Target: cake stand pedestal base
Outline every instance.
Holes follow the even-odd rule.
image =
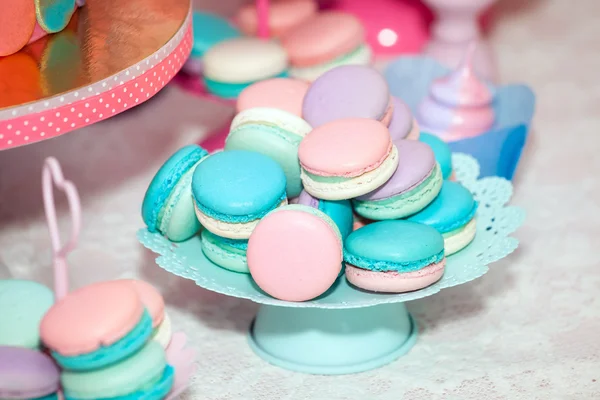
[[[334,309],[291,307],[283,307],[268,305],[262,305],[250,327],[249,342],[255,353],[268,362],[277,366],[294,371],[312,374],[331,375],[351,374],[374,369],[390,363],[409,351],[416,342],[417,332],[416,324],[403,303],[392,303],[362,308]]]

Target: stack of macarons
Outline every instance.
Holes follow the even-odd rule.
[[[336,67],[344,65],[367,65],[371,64],[372,52],[366,43],[365,30],[361,22],[353,15],[341,12],[319,11],[316,0],[278,0],[270,3],[267,22],[269,31],[269,39],[258,39],[258,11],[254,3],[241,7],[233,18],[233,22],[215,14],[195,11],[193,16],[194,32],[194,41],[190,58],[183,69],[190,74],[202,75],[206,90],[215,96],[227,99],[237,98],[242,90],[253,83],[272,78],[291,76],[311,83],[324,73]]]
[[[191,180],[185,180],[186,206],[185,218],[195,217],[202,229],[199,242],[207,258],[217,265],[234,273],[249,273],[257,285],[269,295],[286,301],[306,301],[325,294],[344,270],[348,281],[359,288],[379,292],[403,292],[421,289],[439,280],[444,273],[445,257],[463,249],[474,239],[477,204],[469,191],[457,183],[447,181],[452,174],[451,155],[448,146],[421,133],[406,103],[391,96],[385,80],[376,70],[365,66],[341,66],[324,73],[311,84],[291,78],[277,78],[256,83],[245,88],[238,98],[237,109],[224,150],[203,157],[201,162],[190,162]],[[174,167],[172,161],[166,161],[148,191],[171,174],[163,172]],[[168,192],[161,198],[171,198]]]
[[[174,368],[167,363],[163,344],[168,343],[168,339],[159,339],[164,343],[158,343],[161,327],[165,324],[164,307],[160,294],[146,284],[138,281],[124,280],[97,283],[73,291],[55,303],[44,316],[40,325],[40,335],[43,343],[62,370],[60,377],[65,399],[146,398],[158,399],[166,397],[174,384]]]

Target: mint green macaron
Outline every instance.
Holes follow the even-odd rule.
[[[13,279],[0,280],[0,314],[2,318],[0,325],[0,345],[35,349],[40,346],[39,324],[42,318],[54,302],[54,294],[50,289],[43,285],[33,281]]]

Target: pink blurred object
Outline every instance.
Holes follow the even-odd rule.
[[[79,237],[81,225],[81,206],[78,192],[74,184],[64,178],[59,162],[55,158],[51,157],[45,160],[42,173],[42,187],[44,206],[49,230],[53,253],[53,258],[55,290],[55,296],[57,300],[63,298],[68,292],[69,281],[68,276],[67,258],[68,254],[74,250],[77,245]],[[71,236],[69,240],[65,245],[61,245],[61,240],[57,222],[55,202],[54,201],[54,187],[65,193],[67,198],[71,215]]]
[[[269,38],[269,29],[268,25],[269,13],[269,0],[256,0],[257,13],[258,19],[258,37],[265,40]]]
[[[425,4],[431,7],[436,15],[436,19],[432,26],[430,41],[425,49],[424,54],[433,58],[446,67],[454,69],[459,65],[470,43],[476,42],[477,46],[477,52],[474,60],[475,70],[481,77],[490,81],[495,81],[497,77],[496,66],[491,49],[483,38],[481,30],[481,17],[496,0],[423,0]]]
[[[323,4],[326,8],[353,14],[361,20],[367,33],[367,41],[376,56],[389,56],[409,53],[420,53],[429,39],[428,25],[431,20],[431,14],[425,6],[418,0],[337,0],[335,1],[328,1]]]
[[[187,342],[187,338],[185,334],[181,332],[177,332],[173,334],[170,344],[166,350],[166,356],[168,364],[172,366],[175,370],[175,376],[173,388],[165,400],[172,400],[176,398],[186,390],[189,385],[190,381],[196,370],[197,366],[195,362],[196,358],[196,350],[193,348],[186,347]]]

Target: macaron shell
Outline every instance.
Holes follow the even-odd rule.
[[[436,161],[433,152],[429,146],[417,141],[400,140],[395,143],[399,153],[399,162],[398,167],[393,175],[384,185],[369,193],[357,199],[361,201],[370,200],[370,201],[386,199],[399,194],[409,191],[425,180],[432,172],[436,165]]]
[[[8,280],[0,280],[0,308],[2,319],[0,323],[0,346],[14,346],[35,349],[40,346],[40,338],[39,333],[40,323],[43,317],[54,302],[54,294],[50,289],[36,282],[24,280],[12,279]]]
[[[110,398],[129,395],[153,383],[162,376],[166,366],[166,359],[164,350],[158,342],[150,341],[143,348],[132,356],[116,364],[104,368],[83,372],[63,371],[61,378],[62,384],[67,398],[88,399]]]
[[[102,346],[107,346],[121,339],[138,324],[144,311],[144,307],[135,289],[118,281],[108,281],[87,286],[72,292],[55,304],[43,318],[40,326],[41,338],[46,346],[64,356],[74,356],[91,352]]]
[[[234,250],[220,242],[218,237],[207,230],[202,232],[202,248],[203,252],[210,261],[221,267],[235,272],[244,273],[249,273],[246,257],[245,250]]]
[[[275,108],[288,112],[300,117],[302,116],[302,104],[309,87],[308,83],[302,80],[286,78],[275,78],[258,82],[251,85],[242,91],[237,100],[237,112],[239,113],[247,109],[260,107]]]
[[[197,209],[215,219],[233,223],[243,223],[250,222],[265,215],[280,204],[285,198],[286,181],[284,172],[277,162],[266,156],[252,151],[232,150],[213,154],[200,164],[195,170],[192,183],[192,189]],[[201,219],[203,226],[208,227]]]
[[[349,282],[355,286],[366,290],[383,293],[403,293],[418,290],[427,287],[441,279],[444,273],[445,267],[445,258],[441,262],[430,265],[422,269],[415,271],[406,273],[390,272],[379,272],[371,271],[346,264],[346,277]]]
[[[441,233],[446,233],[459,228],[467,224],[473,217],[477,208],[477,204],[474,199],[470,191],[460,184],[455,182],[445,181],[438,195],[428,206],[418,213],[411,216],[408,220],[424,224],[435,228]]]
[[[339,236],[326,221],[327,217],[322,212],[320,217],[312,213],[296,209],[282,209],[268,215],[258,224],[249,241],[247,255],[249,268],[253,278],[260,288],[275,298],[288,301],[306,301],[321,295],[334,283],[339,273],[342,256],[342,249]]]
[[[35,350],[17,347],[10,347],[0,346],[0,398],[5,399],[33,399],[51,394],[57,392],[60,386],[60,380],[59,369],[50,357],[43,353]]]
[[[256,38],[245,37],[232,39],[221,42],[209,49],[204,58],[204,73],[206,78],[219,82],[236,83],[245,83],[274,77],[285,71],[288,65],[287,54],[281,45],[274,41],[266,41]]]
[[[28,43],[34,30],[36,22],[35,12],[35,8],[33,0],[2,0],[2,9],[0,13],[0,57],[10,55],[18,51]]]
[[[311,18],[317,11],[317,5],[315,0],[281,0],[279,1],[272,1],[269,7],[269,16],[268,20],[269,34],[272,37],[279,37],[298,25]],[[235,18],[243,32],[248,35],[256,35],[258,26],[258,18],[256,5],[252,3],[241,8]]]
[[[75,0],[32,0],[35,1],[37,22],[48,33],[55,33],[64,29],[69,22],[75,10]]]
[[[402,139],[407,139],[411,133],[414,119],[408,105],[403,101],[396,97],[392,97],[392,101],[394,105],[394,113],[389,125],[389,129],[392,140],[394,141]]]
[[[392,101],[387,83],[382,75],[375,69],[367,66],[351,65],[345,65],[328,71],[313,82],[306,94],[303,105],[303,118],[314,128],[336,120],[350,118],[367,118],[382,121],[390,108]],[[390,123],[386,120],[384,126]]]
[[[205,12],[193,11],[193,31],[194,39],[192,49],[191,57],[201,57],[213,46],[225,40],[240,37],[241,33],[230,21],[216,14]]]
[[[365,35],[364,29],[359,20],[351,14],[336,12],[322,12],[289,32],[281,40],[289,55],[291,64],[296,67],[301,67],[324,63],[352,51],[364,43]]]
[[[408,263],[421,261],[436,255],[444,250],[443,237],[434,228],[418,223],[401,220],[389,220],[372,223],[350,234],[344,244],[346,254],[374,262],[379,261],[397,263]],[[355,264],[357,266],[362,267],[364,266]]]
[[[328,176],[355,177],[377,168],[391,152],[391,144],[389,132],[385,126],[379,122],[368,119],[354,118],[334,121],[316,128],[301,142],[299,149],[299,157],[302,167],[309,172],[321,176]]]
[[[171,242],[180,242],[188,239],[193,236],[201,229],[201,225],[195,216],[193,197],[191,188],[191,184],[194,168],[193,166],[180,180],[165,205],[160,226],[160,230]]]
[[[450,147],[443,140],[436,136],[431,134],[424,133],[420,135],[419,140],[424,143],[430,146],[434,154],[436,159],[440,165],[444,179],[449,179],[452,174],[452,155]]]
[[[161,323],[165,315],[165,305],[163,297],[159,291],[152,285],[142,280],[129,279],[120,281],[126,285],[131,285],[139,296],[144,306],[151,316],[153,322],[151,327],[155,328]]]

